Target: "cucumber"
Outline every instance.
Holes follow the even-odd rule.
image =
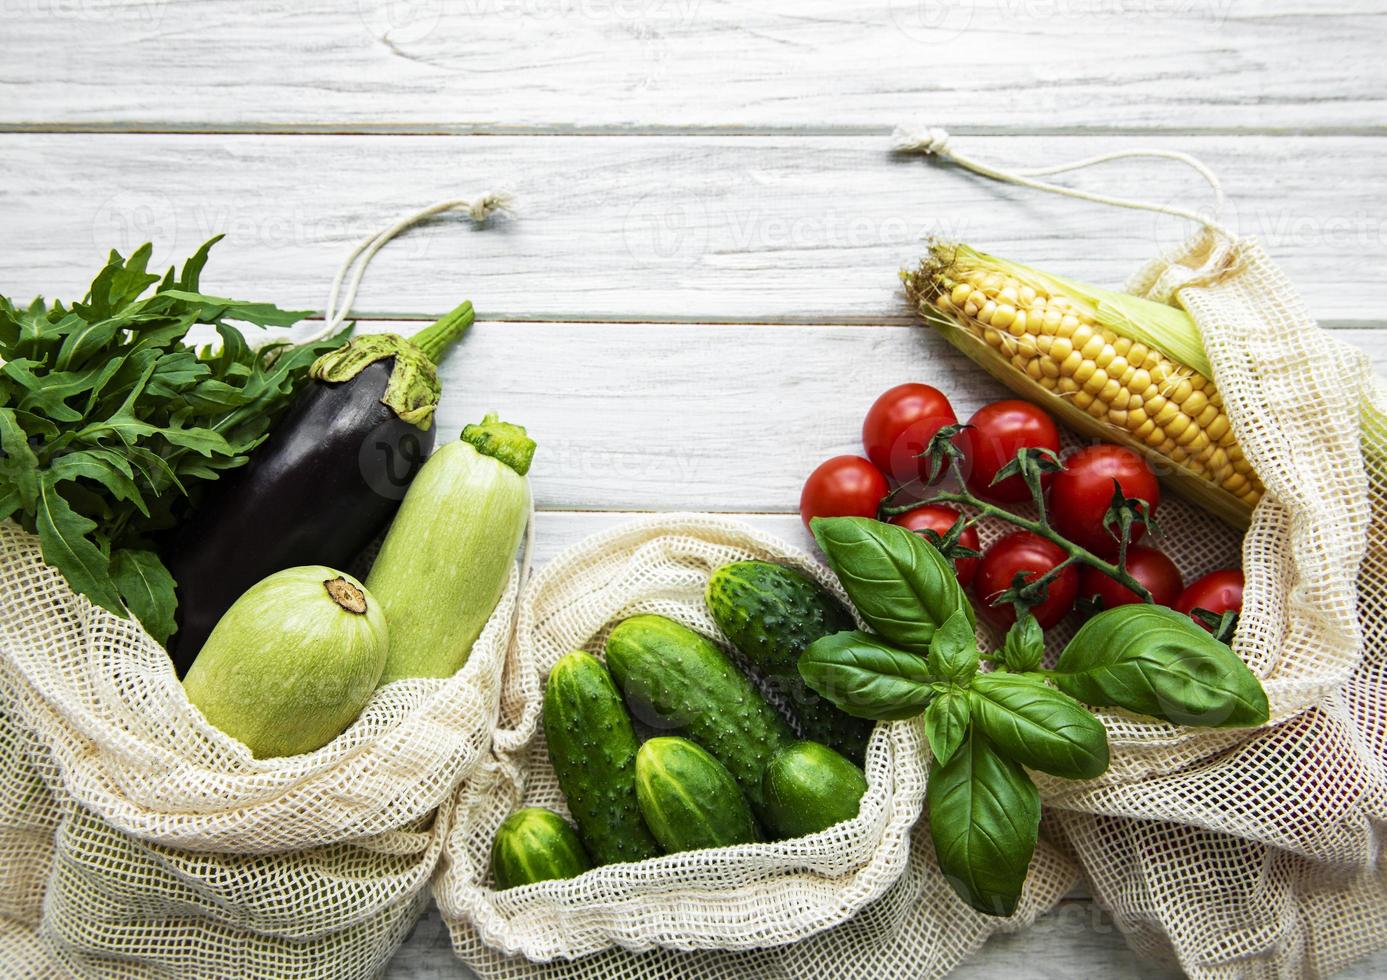
[[[654,615],[642,615],[626,619],[611,631],[606,644],[606,660],[633,713],[644,722],[663,731],[686,736],[704,748],[729,770],[756,812],[762,807],[762,773],[772,754],[795,739],[788,725],[751,682],[711,640],[669,619]]]
[[[491,865],[496,888],[502,890],[543,880],[572,878],[591,868],[591,862],[576,832],[560,815],[549,809],[532,807],[516,811],[503,822],[496,832],[491,853]]]
[[[677,737],[658,737],[645,742],[638,752],[636,760],[636,787],[640,807],[647,826],[667,853],[727,846],[753,841],[758,838],[757,825],[747,802],[730,771],[696,743]]]
[[[662,853],[641,818],[635,790],[635,760],[638,744],[635,733],[610,674],[600,661],[585,652],[573,652],[560,659],[550,672],[546,685],[542,713],[548,753],[560,786],[590,857],[598,864],[639,861]]]
[[[810,741],[799,741],[781,750],[770,760],[763,777],[766,804],[762,817],[768,829],[782,839],[811,835],[856,816],[868,785],[863,772],[849,760],[826,746]]]
[[[802,737],[828,745],[861,765],[875,722],[847,715],[805,684],[798,670],[799,657],[811,643],[827,635],[857,628],[851,614],[819,585],[792,568],[770,562],[750,560],[725,564],[712,575],[706,589],[706,605],[722,632],[731,640],[755,672],[771,680],[782,693]]]

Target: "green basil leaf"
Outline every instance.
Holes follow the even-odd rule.
[[[961,748],[945,763],[933,762],[927,789],[930,827],[939,868],[958,895],[974,909],[989,915],[1008,916],[1016,909],[1037,841],[1041,810],[1038,792],[1023,767],[998,755],[974,726]]]
[[[1205,727],[1246,727],[1264,724],[1269,718],[1269,703],[1259,680],[1230,648],[1216,640],[1188,617],[1168,608],[1147,604],[1132,604],[1105,611],[1086,621],[1060,655],[1054,680],[1060,689],[1091,706],[1115,706],[1177,724]]]
[[[966,692],[953,688],[939,695],[929,704],[924,717],[924,732],[935,760],[941,764],[949,761],[962,743],[967,733],[970,715],[969,701]]]
[[[955,611],[936,631],[930,646],[927,663],[931,673],[963,685],[967,684],[978,671],[980,657],[973,625],[961,609]]]
[[[924,658],[893,648],[872,635],[859,631],[844,631],[820,638],[808,646],[799,661],[799,673],[811,688],[850,715],[875,720],[897,720],[918,716],[934,694]]]
[[[927,653],[936,629],[961,608],[972,622],[973,610],[959,586],[951,565],[933,546],[905,528],[865,518],[814,518],[810,528],[843,586],[863,619],[889,642],[914,652]]]
[[[50,481],[41,479],[36,507],[36,524],[44,560],[61,572],[74,590],[86,596],[93,602],[121,616],[127,614],[122,601],[109,579],[109,559],[88,536],[98,527],[95,522],[75,512]]]
[[[173,578],[156,554],[149,550],[119,549],[112,553],[110,567],[111,577],[127,607],[151,636],[163,645],[176,629],[174,615],[177,603]]]
[[[1072,698],[1049,687],[1039,680],[1008,673],[978,674],[969,690],[972,719],[998,751],[1027,767],[1070,779],[1090,779],[1106,771],[1109,763],[1109,749],[1104,726],[1093,714]]]
[[[1044,651],[1044,636],[1036,618],[1027,610],[1016,621],[1009,630],[1005,638],[1002,654],[1002,660],[1012,671],[1021,672],[1033,671],[1040,665]]]

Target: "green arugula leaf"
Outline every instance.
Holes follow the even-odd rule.
[[[954,612],[936,631],[930,646],[927,663],[932,674],[949,679],[957,684],[966,686],[978,671],[980,658],[973,626],[962,609]]]
[[[172,269],[162,277],[147,270],[153,247],[145,244],[127,259],[113,250],[81,301],[69,305],[37,299],[23,308],[0,296],[0,513],[39,535],[45,560],[58,568],[73,589],[119,615],[131,611],[161,641],[171,632],[175,587],[151,546],[156,534],[178,522],[196,485],[243,464],[285,409],[315,357],[340,344],[343,335],[311,345],[276,345],[254,352],[230,321],[280,327],[300,320],[301,313],[200,293],[198,283],[214,239],[198,249],[176,277]],[[200,353],[186,346],[188,331],[198,324],[212,324],[221,338],[221,351]]]
[[[970,717],[968,694],[959,689],[950,689],[938,695],[929,705],[924,715],[925,735],[935,760],[940,764],[947,763],[961,745],[967,734]]]
[[[967,739],[946,763],[933,762],[927,789],[930,828],[939,868],[957,894],[973,908],[988,915],[1007,916],[1015,912],[1038,838],[1041,809],[1038,791],[1021,766],[998,755],[974,725]]]
[[[166,643],[176,628],[174,615],[177,604],[174,580],[158,556],[150,550],[120,549],[112,553],[110,565],[111,577],[127,607],[136,617],[144,628],[161,644]]]
[[[1071,779],[1090,779],[1106,771],[1109,763],[1109,750],[1105,728],[1097,718],[1072,698],[1036,679],[1008,673],[978,674],[968,692],[973,720],[996,749],[1009,758],[1030,768]]]
[[[872,635],[859,631],[844,631],[820,638],[808,646],[799,661],[799,673],[811,688],[850,715],[875,720],[896,720],[918,716],[923,711],[934,693],[924,658],[893,648]]]
[[[1248,727],[1267,723],[1270,708],[1262,684],[1237,655],[1186,616],[1168,608],[1149,604],[1131,604],[1104,611],[1086,622],[1061,653],[1053,679],[1061,690],[1092,706],[1115,706],[1181,725],[1208,727]]]
[[[869,519],[855,518],[815,518],[811,523],[812,532],[862,618],[886,640],[909,651],[927,654],[936,629],[957,611],[963,610],[972,623],[973,608],[962,592],[950,563],[933,546],[905,528]]]
[[[73,511],[64,496],[57,491],[53,481],[44,478],[40,482],[36,513],[36,524],[44,560],[61,571],[74,590],[88,597],[93,602],[119,615],[125,615],[124,605],[109,578],[109,559],[89,537],[97,528],[97,523]]]

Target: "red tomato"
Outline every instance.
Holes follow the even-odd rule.
[[[952,528],[960,516],[960,512],[950,507],[939,505],[923,505],[912,510],[892,517],[890,522],[913,531],[931,530],[942,536]],[[959,583],[966,588],[973,580],[980,559],[967,557],[956,559],[955,570]],[[959,545],[976,551],[981,548],[976,528],[970,526],[963,531],[959,539]]]
[[[840,455],[827,460],[814,470],[806,481],[801,495],[800,510],[802,518],[807,526],[813,517],[833,517],[852,516],[875,517],[880,503],[889,490],[886,479],[879,470],[866,460],[856,456]]]
[[[1225,569],[1212,572],[1194,581],[1183,591],[1174,604],[1176,610],[1187,615],[1197,608],[1205,609],[1218,616],[1228,611],[1241,612],[1244,584],[1244,575],[1239,569]]]
[[[1040,408],[1022,400],[1003,400],[984,406],[969,419],[969,427],[960,433],[958,445],[963,451],[967,487],[977,496],[997,502],[1018,502],[1031,500],[1030,492],[1019,476],[1012,476],[993,486],[992,479],[1023,448],[1036,447],[1059,451],[1059,432],[1053,419]],[[1053,474],[1045,474],[1041,485],[1048,485]]]
[[[1015,620],[1015,612],[1010,602],[1000,606],[992,606],[989,601],[1012,586],[1013,579],[1018,572],[1026,573],[1024,581],[1029,581],[1057,566],[1066,558],[1064,551],[1056,545],[1030,532],[1021,531],[1010,534],[998,540],[983,553],[973,584],[974,594],[983,601],[978,610],[990,621],[1002,629],[1009,628]],[[1042,629],[1056,624],[1072,609],[1079,587],[1079,570],[1071,565],[1049,584],[1046,599],[1030,609]]]
[[[1064,460],[1064,469],[1055,475],[1049,494],[1049,515],[1055,529],[1067,539],[1105,558],[1115,558],[1119,544],[1102,522],[1112,501],[1115,480],[1126,496],[1145,500],[1154,516],[1160,501],[1160,489],[1154,473],[1141,455],[1127,448],[1110,444],[1099,444],[1082,449]],[[1145,532],[1144,525],[1134,524],[1130,541],[1137,541]]]
[[[917,459],[939,428],[957,423],[955,412],[944,394],[932,386],[916,383],[905,383],[889,389],[876,400],[865,417],[862,433],[863,444],[868,458],[878,469],[899,483],[906,483],[918,477],[927,480],[929,473],[928,461]]]
[[[1174,563],[1164,554],[1156,549],[1140,546],[1130,546],[1127,555],[1127,571],[1151,593],[1153,601],[1158,605],[1173,606],[1183,590],[1183,580]],[[1097,569],[1085,566],[1081,573],[1079,594],[1085,598],[1098,596],[1104,609],[1141,602],[1136,593],[1115,581]]]

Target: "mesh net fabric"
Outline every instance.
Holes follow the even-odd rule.
[[[858,818],[808,838],[670,855],[648,861],[599,868],[573,880],[545,882],[497,893],[489,887],[489,851],[496,827],[518,806],[539,805],[567,812],[548,761],[539,720],[543,678],[561,655],[578,648],[600,655],[606,635],[618,621],[641,612],[663,614],[715,639],[721,636],[703,604],[704,587],[713,570],[730,561],[757,558],[793,564],[845,600],[833,574],[811,557],[732,519],[709,515],[672,515],[639,520],[579,543],[542,569],[524,595],[496,739],[491,781],[472,780],[460,792],[435,895],[459,956],[483,977],[668,977],[690,975],[728,977],[913,976],[944,973],[1000,925],[957,900],[934,866],[926,826],[919,821],[928,760],[916,722],[878,725],[865,762],[869,785]],[[1037,874],[1011,927],[1027,922],[1057,901],[1074,881],[1073,867],[1063,855],[1047,847],[1037,857]]]
[[[150,975],[368,977],[380,972],[426,904],[456,787],[486,763],[518,588],[517,572],[462,671],[450,679],[401,681],[379,690],[356,723],[330,744],[308,755],[256,761],[245,747],[208,725],[187,701],[162,648],[139,629],[74,595],[42,559],[36,539],[8,522],[0,523],[0,949],[0,962],[23,964],[23,975],[146,977]]]

